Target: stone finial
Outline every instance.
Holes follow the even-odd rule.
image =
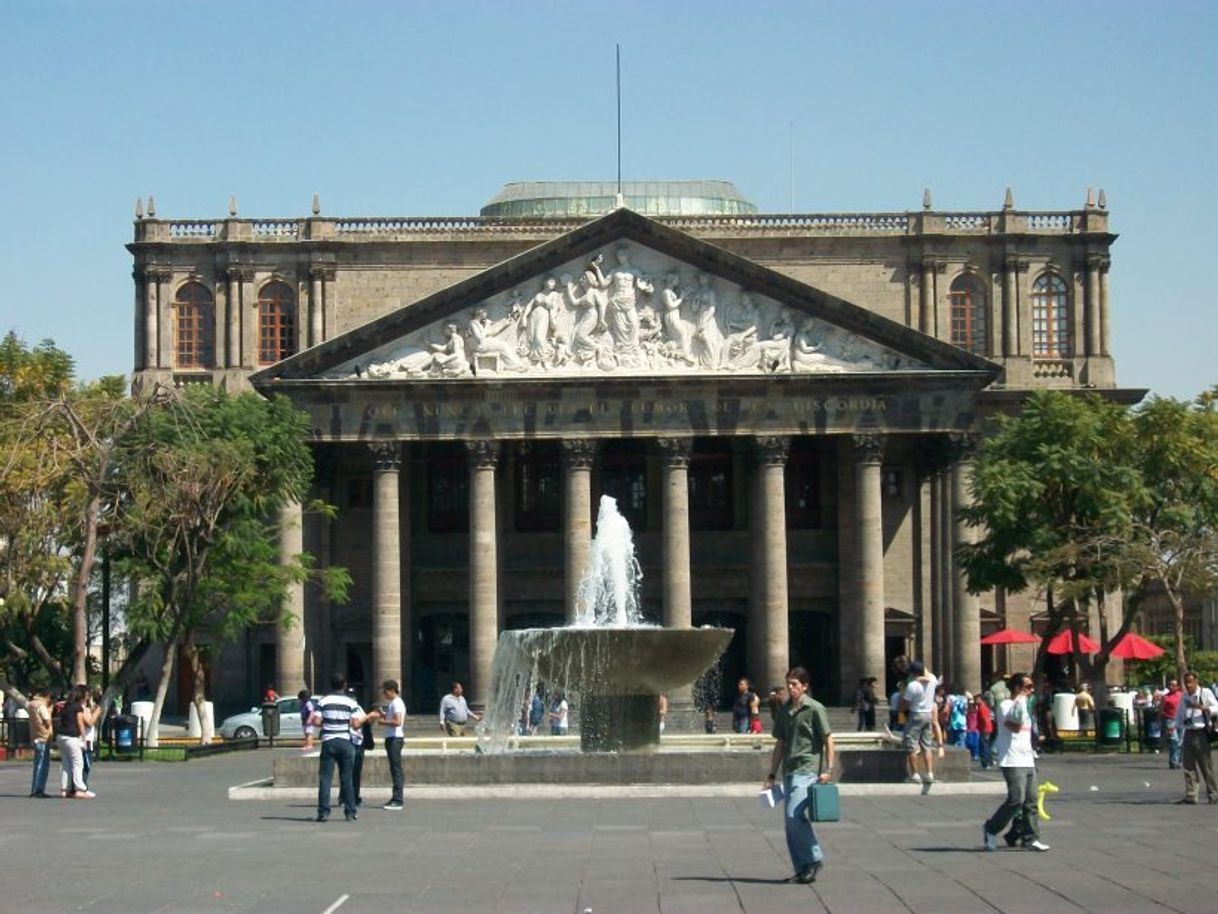
[[[1014,207],[1013,193],[1011,187],[1006,187],[1003,206],[1004,210],[1012,210]]]
[[[235,194],[230,194],[228,206],[228,212],[230,217],[235,217],[238,212],[237,199]]]
[[[155,204],[155,200],[154,196],[150,194],[148,198],[147,213],[149,218],[154,218],[156,214]]]
[[[311,208],[312,214],[316,216],[320,214],[320,197],[318,193],[314,193],[312,197],[312,203]]]
[[[930,188],[925,188],[923,194],[922,205],[923,209],[928,211],[932,209],[932,200]]]
[[[1102,211],[1107,209],[1106,191],[1102,187],[1099,191],[1098,206]]]
[[[615,194],[614,205],[614,209],[620,209],[625,207],[625,199],[623,194],[619,192]]]
[[[144,219],[144,207],[142,198],[137,198],[134,211],[134,218],[138,221]]]
[[[1085,206],[1089,209],[1094,208],[1096,204],[1094,192],[1092,188],[1088,186]]]

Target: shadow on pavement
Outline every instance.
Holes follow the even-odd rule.
[[[710,876],[674,876],[671,881],[675,882],[684,881],[696,881],[718,883],[729,883],[775,885],[786,884],[786,878],[766,879],[754,877]]]

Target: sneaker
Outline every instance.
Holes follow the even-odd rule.
[[[922,780],[921,776],[915,772],[905,778],[904,783],[913,784],[921,784]]]
[[[991,833],[983,826],[983,843],[985,851],[995,851],[997,848],[997,836]]]
[[[1050,846],[1038,839],[1031,840],[1023,845],[1025,849],[1033,850],[1039,852],[1046,852],[1050,850]]]
[[[923,782],[921,792],[923,796],[928,795],[935,782],[933,774],[929,774]]]
[[[345,813],[345,819],[348,821],[353,821],[357,820],[357,813],[352,812],[350,813]]]
[[[403,805],[399,802],[392,802],[387,803],[382,806],[382,809],[386,810],[395,811],[399,811],[403,809]]]
[[[809,884],[816,881],[820,872],[823,867],[823,862],[814,862],[809,868],[803,871],[796,876],[795,881],[800,884]]]
[[[75,795],[75,799],[92,799],[97,795],[91,791],[87,790],[85,791],[77,791]]]

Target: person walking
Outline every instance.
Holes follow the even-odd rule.
[[[814,782],[826,783],[830,780],[834,757],[834,740],[825,707],[810,696],[810,677],[805,668],[795,667],[786,674],[788,701],[778,710],[773,729],[775,743],[771,758],[770,771],[763,785],[763,790],[771,790],[781,769],[785,799],[784,816],[787,847],[795,873],[785,881],[804,884],[815,882],[824,864],[824,855],[810,820],[809,793]]]
[[[1184,674],[1184,685],[1175,719],[1176,731],[1182,735],[1182,762],[1185,780],[1185,795],[1178,803],[1191,805],[1198,803],[1199,779],[1204,779],[1209,804],[1218,803],[1218,787],[1215,783],[1208,733],[1211,720],[1218,715],[1218,701],[1210,689],[1200,686],[1196,674],[1190,671]]]
[[[44,688],[36,691],[27,708],[34,752],[31,788],[29,796],[33,798],[48,798],[45,791],[50,763],[50,746],[53,735],[52,717],[49,691]]]
[[[1031,738],[1032,720],[1026,698],[1034,692],[1033,679],[1022,673],[1015,673],[1007,683],[1012,696],[1001,703],[997,719],[998,727],[997,752],[1007,788],[1007,797],[983,826],[983,845],[986,851],[995,851],[997,835],[1019,814],[1022,844],[1024,848],[1042,852],[1050,850],[1049,846],[1040,840],[1037,822],[1037,776]]]
[[[733,703],[732,716],[733,731],[738,734],[745,734],[749,732],[753,718],[759,720],[760,700],[747,677],[741,677],[737,684],[737,695]]]
[[[922,784],[926,793],[934,782],[934,758],[939,727],[935,718],[936,706],[936,693],[939,683],[938,679],[926,669],[923,662],[914,660],[907,666],[910,678],[900,699],[901,709],[906,712],[907,718],[903,734],[903,748],[906,753],[909,772],[908,782]],[[925,773],[919,772],[919,759],[924,763]]]
[[[1176,769],[1182,767],[1182,738],[1180,729],[1176,726],[1176,719],[1181,701],[1181,692],[1178,680],[1173,676],[1169,681],[1165,693],[1159,698],[1158,703],[1168,735],[1168,753],[1169,769]]]
[[[855,698],[855,707],[857,718],[857,731],[875,731],[876,719],[876,708],[878,701],[876,690],[877,679],[873,677],[866,677],[860,679]]]
[[[334,770],[337,765],[339,774],[340,798],[346,820],[357,819],[356,796],[353,779],[356,748],[352,734],[362,726],[365,715],[359,703],[345,693],[346,681],[344,674],[335,672],[331,677],[331,691],[318,702],[312,723],[320,729],[321,740],[319,766],[317,822],[325,822],[330,814],[330,793]]]
[[[88,790],[83,778],[83,751],[82,736],[89,726],[84,705],[88,694],[87,685],[76,685],[60,711],[56,729],[63,773],[63,787],[61,797],[91,800],[95,795]]]

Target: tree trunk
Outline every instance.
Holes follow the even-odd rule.
[[[208,745],[213,741],[214,735],[213,723],[205,711],[206,696],[205,691],[205,671],[201,650],[194,640],[193,631],[186,640],[187,654],[191,668],[193,690],[192,699],[200,723],[201,745]]]
[[[1183,682],[1184,675],[1188,668],[1188,662],[1185,647],[1184,624],[1184,606],[1181,597],[1165,579],[1161,578],[1161,582],[1173,608],[1173,627],[1175,656],[1179,681]]]
[[[146,745],[150,748],[156,748],[159,744],[159,723],[171,676],[174,668],[176,651],[179,643],[178,635],[175,628],[174,634],[164,642],[164,657],[161,667],[161,672],[155,695],[153,709],[146,736]]]
[[[1106,591],[1102,588],[1096,588],[1095,596],[1100,630],[1098,640],[1101,646],[1101,651],[1092,659],[1088,661],[1090,679],[1093,695],[1100,694],[1106,694],[1106,689],[1102,687],[1106,680],[1106,670],[1109,658],[1108,647],[1108,629]]]
[[[72,589],[73,595],[73,652],[72,685],[87,683],[87,658],[88,646],[87,605],[88,589],[96,552],[97,522],[100,510],[100,497],[95,495],[87,503],[83,533],[84,542],[80,562]]]

